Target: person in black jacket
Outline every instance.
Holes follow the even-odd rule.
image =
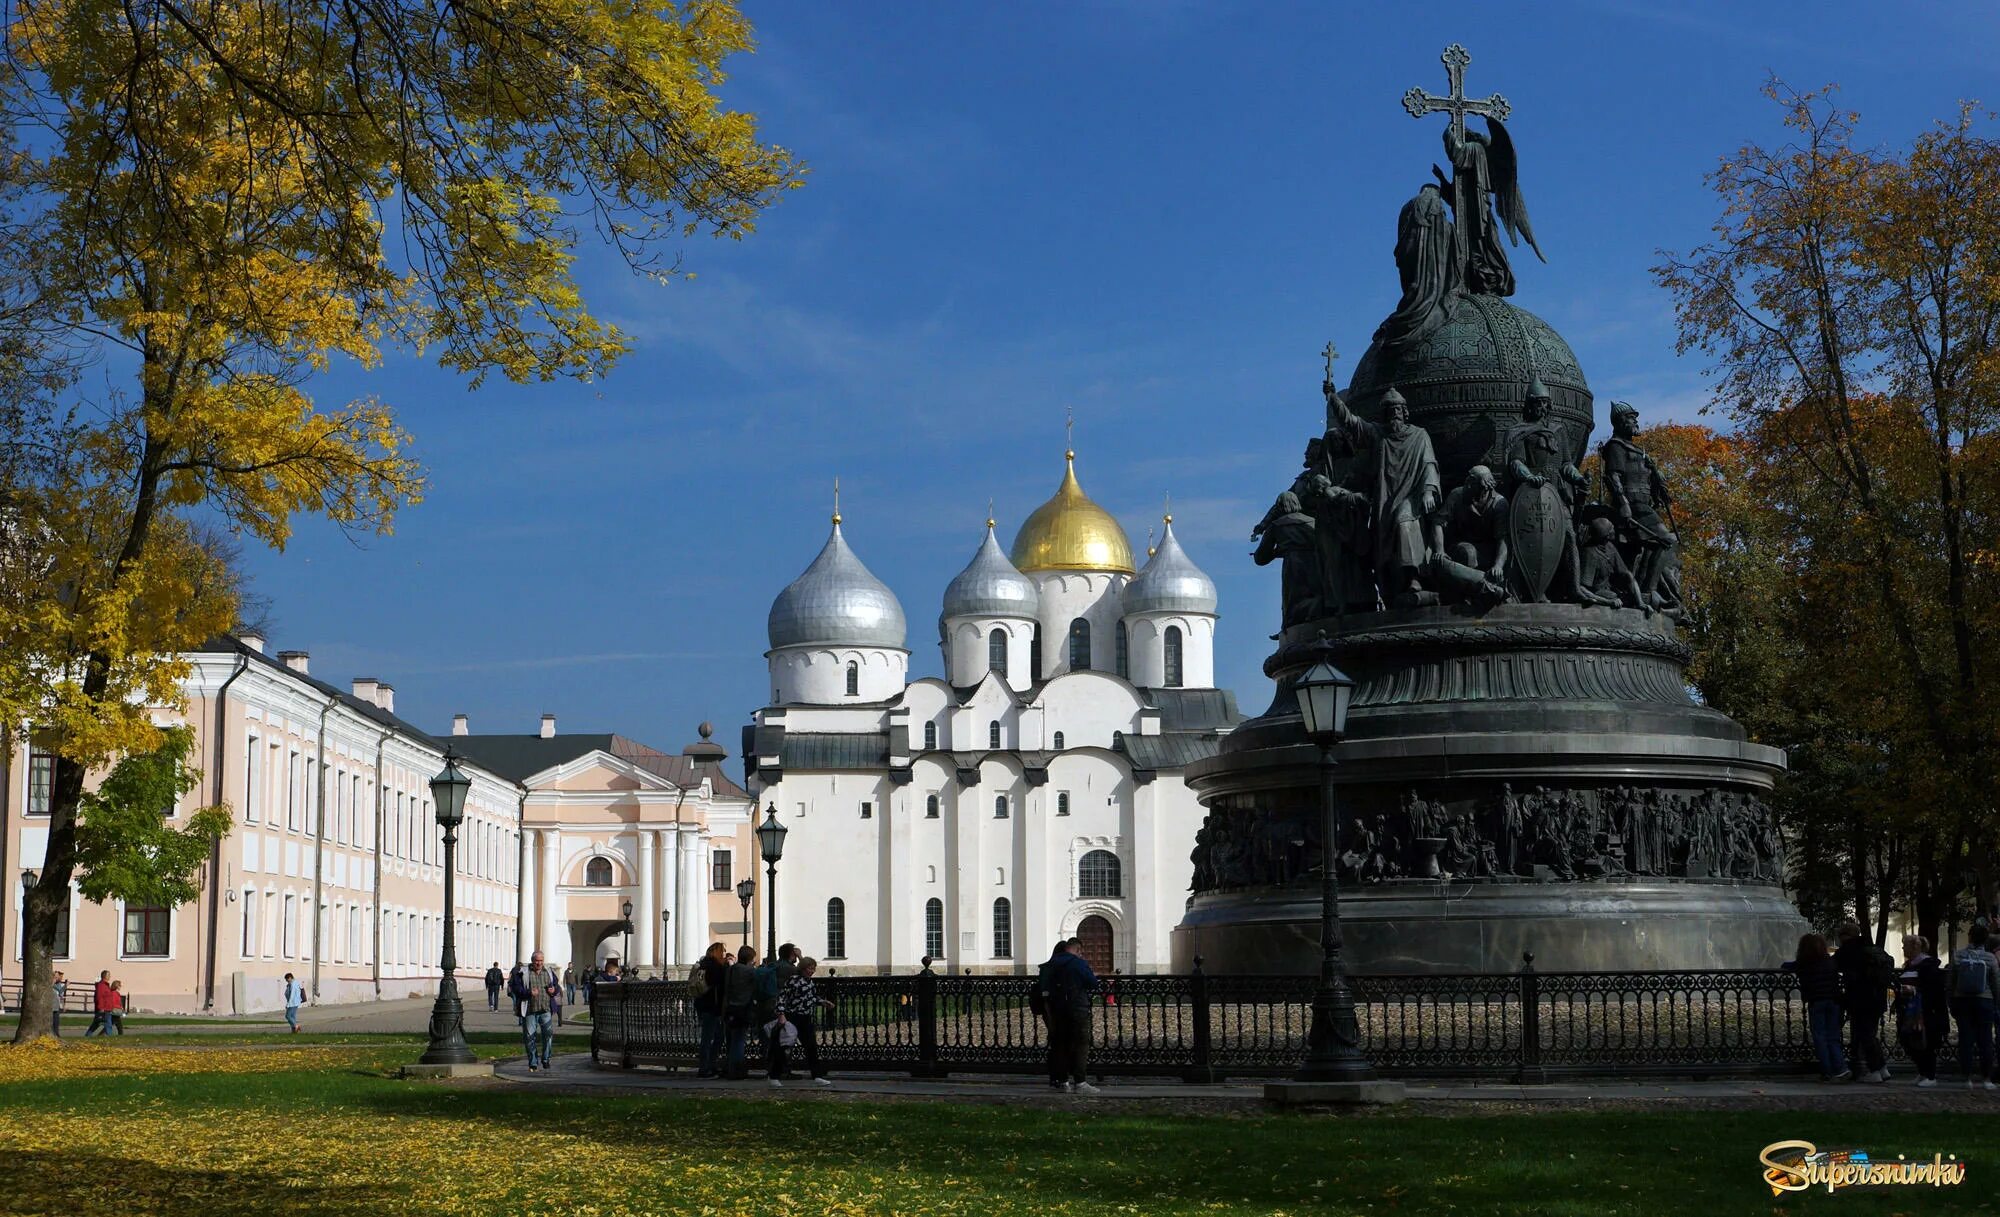
[[[1844,920],[1839,930],[1840,944],[1832,956],[1840,976],[1850,1032],[1850,1045],[1846,1055],[1858,1081],[1884,1083],[1889,1077],[1881,1035],[1881,1025],[1897,973],[1892,958],[1864,935],[1858,921]]]
[[[1797,974],[1802,999],[1807,1005],[1812,1045],[1822,1073],[1822,1081],[1841,1082],[1852,1080],[1841,1044],[1842,1008],[1840,978],[1823,935],[1809,932],[1800,939],[1795,959],[1782,965],[1784,970]]]
[[[1057,1090],[1067,1090],[1072,1056],[1068,1040],[1071,1021],[1053,1008],[1058,969],[1069,948],[1066,941],[1058,940],[1049,959],[1040,965],[1030,998],[1031,1011],[1042,1017],[1046,1025],[1046,1037],[1050,1086]]]
[[[500,993],[507,978],[495,960],[492,965],[485,974],[484,981],[489,999],[489,1009],[497,1012]]]
[[[726,949],[723,943],[714,941],[696,965],[695,972],[702,984],[703,992],[692,1002],[699,1021],[698,1078],[715,1078],[719,1073],[718,1065],[724,1044],[723,1000],[729,969],[725,959]]]
[[[1917,1086],[1926,1088],[1936,1086],[1937,1057],[1949,1027],[1949,997],[1946,977],[1940,962],[1932,953],[1928,940],[1917,934],[1905,934],[1902,938],[1904,961],[1897,994],[1899,1037],[1919,1071]]]

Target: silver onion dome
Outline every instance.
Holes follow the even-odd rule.
[[[1209,577],[1193,563],[1174,536],[1171,516],[1167,516],[1163,538],[1148,563],[1125,588],[1121,602],[1125,613],[1174,612],[1215,614],[1218,602],[1215,585]]]
[[[1000,548],[995,537],[993,522],[989,520],[984,540],[969,565],[950,582],[944,594],[941,618],[972,617],[1034,618],[1039,608],[1039,593],[1033,581],[1019,571]]]
[[[907,622],[895,594],[866,568],[845,541],[836,515],[832,532],[817,558],[774,600],[768,616],[768,635],[771,648],[818,645],[850,645],[904,648]]]

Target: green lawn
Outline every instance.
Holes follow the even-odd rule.
[[[0,1051],[0,1212],[253,1214],[406,1212],[819,1214],[1408,1213],[1610,1214],[1823,1212],[1853,1214],[1991,1211],[2000,1177],[2000,1119],[1983,1116],[1704,1112],[1436,1115],[1409,1109],[1367,1116],[1175,1114],[1093,1109],[1087,1099],[1054,1108],[902,1102],[561,1095],[531,1088],[398,1081],[389,1075],[419,1047],[406,1037],[336,1046],[287,1040],[279,1048],[163,1052],[141,1044]],[[1954,1151],[1972,1160],[1965,1187],[1772,1196],[1758,1179],[1758,1149],[1786,1137],[1915,1157]],[[479,1037],[482,1055],[507,1052],[506,1037]]]

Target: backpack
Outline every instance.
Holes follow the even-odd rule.
[[[1863,968],[1863,976],[1873,992],[1878,994],[1895,987],[1899,976],[1899,971],[1891,955],[1880,946],[1868,945]]]
[[[709,989],[706,973],[700,964],[696,964],[690,970],[687,980],[689,996],[698,999],[706,995]]]
[[[1046,1016],[1048,1009],[1048,965],[1045,963],[1039,967],[1036,979],[1031,984],[1028,1003],[1031,1013],[1038,1016]]]
[[[1952,965],[1954,995],[1961,997],[1980,997],[1989,994],[1987,959],[1961,956]]]

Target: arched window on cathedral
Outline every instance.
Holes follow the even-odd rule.
[[[1005,678],[1008,673],[1008,636],[1003,628],[996,627],[990,633],[988,639],[989,661],[989,670]]]
[[[1072,621],[1069,631],[1069,668],[1073,671],[1088,671],[1091,665],[1090,625],[1086,618],[1077,618]]]
[[[1082,899],[1095,898],[1119,898],[1121,894],[1121,869],[1119,859],[1110,851],[1100,849],[1087,852],[1078,863],[1078,897]]]
[[[1053,734],[1053,745],[1054,749],[1059,751],[1064,748],[1064,732],[1058,731]]]
[[[825,956],[830,959],[845,959],[845,918],[844,901],[839,898],[831,898],[826,904],[826,943]]]
[[[1007,796],[1003,794],[996,796],[995,802],[994,815],[996,819],[1009,819],[1009,805]]]
[[[995,958],[1013,958],[1012,943],[1011,905],[1009,899],[1001,896],[995,900],[993,906],[993,948],[992,953]]]
[[[847,666],[846,673],[846,694],[851,697],[858,696],[859,668],[857,663],[850,662]]]
[[[588,860],[585,872],[585,885],[589,887],[613,887],[613,870],[609,860],[599,857]]]
[[[935,750],[938,746],[938,731],[936,722],[925,722],[923,736],[923,745],[926,750]]]
[[[1039,623],[1034,626],[1030,646],[1030,678],[1034,681],[1040,681],[1043,676],[1043,644],[1041,627]]]
[[[940,818],[940,800],[936,794],[927,795],[925,817],[932,819]]]
[[[1058,792],[1056,815],[1061,816],[1070,816],[1070,794],[1067,790]]]
[[[1125,622],[1121,619],[1116,625],[1114,637],[1115,641],[1115,670],[1118,677],[1130,679],[1128,632]]]
[[[1001,749],[1001,724],[997,719],[989,723],[989,749]]]
[[[926,902],[925,913],[925,954],[934,960],[941,960],[944,955],[944,911],[942,901],[937,898],[931,898]]]
[[[1183,633],[1179,626],[1168,626],[1165,632],[1164,645],[1164,685],[1169,688],[1178,688],[1183,686]]]

